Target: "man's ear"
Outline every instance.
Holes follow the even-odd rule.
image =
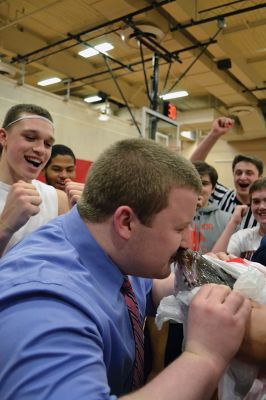
[[[127,240],[131,237],[132,233],[132,230],[136,217],[132,209],[128,206],[121,206],[116,209],[116,210],[113,217],[114,225],[115,229],[117,233],[122,239]]]
[[[1,143],[2,147],[6,147],[5,146],[7,142],[7,135],[8,135],[6,130],[4,128],[0,128],[0,145]]]

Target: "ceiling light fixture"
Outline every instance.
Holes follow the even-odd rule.
[[[180,134],[180,136],[187,139],[191,141],[196,141],[196,132],[192,131],[181,131]]]
[[[186,91],[176,91],[178,92],[173,92],[161,95],[162,96],[159,96],[161,99],[166,100],[188,96],[188,92]]]
[[[100,53],[94,48],[93,47],[89,48],[83,50],[77,53],[81,56],[85,58],[88,58],[98,54]]]
[[[93,47],[89,47],[77,53],[81,56],[85,58],[88,58],[93,56],[99,54],[99,52],[105,53],[108,51],[113,49],[114,47],[111,43],[106,42],[102,43]]]
[[[101,96],[97,95],[91,95],[93,96],[89,96],[85,98],[84,97],[84,101],[88,103],[92,103],[97,102],[103,100],[103,98]]]
[[[38,82],[36,83],[40,86],[46,86],[61,82],[61,79],[57,77],[53,77],[51,78],[49,78]]]
[[[109,120],[110,116],[110,106],[108,101],[107,98],[104,105],[100,110],[100,115],[98,116],[98,120],[105,122]]]

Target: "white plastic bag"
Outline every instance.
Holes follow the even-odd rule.
[[[224,270],[236,279],[234,286],[234,288],[245,296],[261,304],[266,305],[266,268],[260,264],[251,262],[246,260],[244,264],[239,262],[227,262],[212,258],[208,256],[203,256]],[[177,322],[183,323],[186,319],[187,315],[188,307],[194,296],[200,288],[195,288],[192,290],[184,290],[180,291],[174,296],[165,297],[161,302],[158,308],[155,321],[158,328],[161,327],[163,322],[172,319]],[[186,288],[184,284],[182,288]]]
[[[256,366],[245,363],[235,359],[233,359],[219,384],[219,400],[266,400],[266,380],[257,379],[258,369]],[[244,260],[244,262],[226,262],[206,256],[205,257],[230,274],[237,279],[233,288],[247,297],[262,304],[266,305],[266,269],[263,265]],[[189,305],[200,287],[190,290],[183,290],[172,296],[165,297],[161,302],[157,310],[155,321],[159,330],[164,322],[170,320],[185,324],[187,316]],[[183,289],[185,288],[185,285],[181,285]]]

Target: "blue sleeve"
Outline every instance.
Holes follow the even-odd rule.
[[[266,235],[264,235],[261,241],[259,248],[256,250],[251,259],[252,261],[260,263],[265,266],[266,266]]]
[[[108,384],[105,364],[103,358],[103,344],[96,326],[92,322],[88,324],[88,318],[77,308],[59,299],[46,297],[38,297],[34,298],[26,298],[22,301],[10,304],[1,310],[0,341],[1,345],[0,370],[0,400],[42,400],[46,399],[53,400],[83,400],[116,399],[116,396],[111,396]]]

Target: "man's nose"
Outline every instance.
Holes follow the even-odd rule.
[[[33,151],[36,152],[40,153],[44,152],[45,148],[44,143],[40,141],[39,142],[35,142],[33,147]]]
[[[192,227],[190,226],[184,230],[181,241],[180,246],[181,247],[186,249],[187,248],[192,248]]]
[[[68,176],[66,170],[62,170],[61,172],[60,170],[59,176],[64,179],[66,179]]]
[[[240,174],[240,178],[242,179],[246,179],[248,176],[249,175],[245,172],[243,172]]]
[[[259,205],[258,206],[259,209],[262,209],[260,208],[265,209],[266,207],[266,201],[260,201]]]

